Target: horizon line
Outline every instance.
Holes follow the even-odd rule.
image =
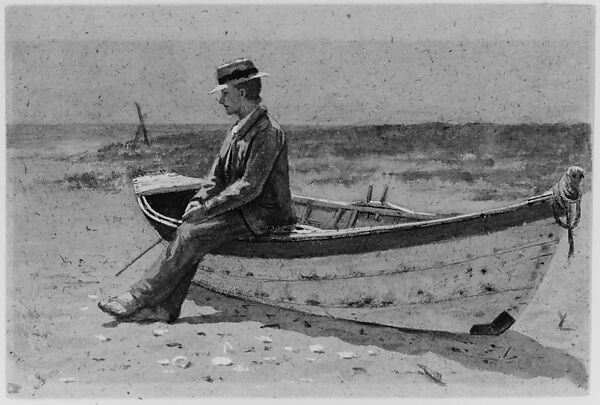
[[[456,125],[483,125],[487,124],[512,126],[523,125],[592,125],[592,122],[580,121],[565,121],[543,122],[530,121],[524,122],[505,122],[483,121],[429,121],[396,123],[357,123],[353,124],[331,123],[283,123],[278,121],[280,125],[285,126],[308,127],[365,127],[382,126],[380,127],[435,124]],[[50,126],[73,125],[97,125],[95,126],[139,125],[139,122],[71,122],[53,123],[25,122],[9,123],[5,122],[5,126],[27,125]],[[177,122],[169,123],[151,123],[145,122],[145,126],[167,126],[171,125],[192,126],[205,126],[224,127],[233,125],[233,123],[188,123]]]

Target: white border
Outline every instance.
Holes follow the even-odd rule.
[[[600,395],[598,372],[598,346],[599,342],[598,323],[598,300],[593,296],[600,290],[599,285],[600,275],[594,273],[598,266],[598,256],[592,248],[591,266],[592,291],[590,295],[592,312],[591,360],[590,377],[590,395],[586,397],[528,398],[517,399],[512,397],[492,398],[454,398],[432,399],[411,398],[375,399],[360,398],[324,399],[309,398],[303,399],[286,399],[244,398],[243,402],[248,404],[283,403],[337,403],[344,404],[374,402],[383,404],[403,402],[413,404],[428,404],[441,402],[445,404],[479,404],[483,401],[491,404],[520,403],[561,404],[567,401],[573,403],[598,403]],[[228,4],[383,4],[539,4],[541,3],[517,1],[458,1],[436,0],[431,2],[415,1],[398,1],[382,0],[375,2],[351,0],[340,1],[333,0],[316,2],[301,0],[289,1],[285,0],[275,1],[271,0],[253,1],[234,1]],[[103,0],[100,4],[83,0],[75,1],[27,0],[7,2],[3,0],[1,5],[122,5],[124,1],[114,0]],[[599,15],[599,0],[590,1],[562,0],[550,4],[569,4],[573,5],[592,4],[596,6],[595,14],[596,38],[595,83],[599,83],[598,76],[598,45],[600,38],[598,27]],[[597,212],[598,208],[600,175],[595,173],[593,184],[593,202],[594,206],[592,246],[597,246],[599,225]],[[2,198],[0,204],[0,228],[6,229],[5,217],[6,213],[6,171],[0,179],[0,191]],[[149,2],[141,0],[127,0],[125,4],[138,5],[149,5],[218,4],[217,0],[174,3],[160,2]],[[182,403],[206,403],[233,404],[241,402],[239,398],[227,399],[204,398],[193,400],[176,399]],[[600,119],[600,114],[596,113],[592,128],[594,164],[599,154],[599,142],[594,133]],[[0,161],[5,168],[6,163],[5,116],[3,114],[1,126],[2,139]],[[120,400],[99,399],[95,400],[75,400],[76,403],[127,403]],[[0,256],[4,265],[6,241],[6,231],[0,233]],[[6,363],[6,349],[5,333],[1,334],[0,341],[0,352]],[[6,398],[5,363],[1,368],[3,397]],[[5,326],[5,296],[1,303],[0,319]],[[4,6],[0,12],[2,37],[5,32]],[[5,63],[1,68],[3,78],[0,88],[5,91]],[[144,403],[163,404],[166,398],[154,400],[144,400]],[[5,271],[0,280],[1,291],[5,291]],[[48,404],[65,404],[64,400],[42,401]],[[598,105],[599,95],[598,87],[596,84],[594,105]],[[1,58],[4,63],[5,52],[4,39],[1,45]],[[37,403],[41,401],[19,400],[19,404]],[[0,103],[3,107],[6,100],[3,96]],[[595,170],[597,165],[593,164]]]

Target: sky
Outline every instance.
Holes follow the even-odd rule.
[[[270,40],[274,38],[282,40],[371,40],[388,41],[392,35],[398,40],[473,40],[516,40],[520,39],[587,40],[593,35],[593,8],[569,5],[425,5],[324,5],[242,5],[217,6],[199,4],[188,6],[138,6],[79,7],[67,6],[9,7],[6,11],[6,37],[15,40],[52,39],[105,40],[222,40],[226,37],[231,40]]]
[[[264,98],[274,115],[284,124],[385,124],[435,121],[464,122],[481,121],[505,123],[534,122],[588,122],[592,121],[594,60],[594,10],[591,6],[557,5],[234,5],[218,6],[201,4],[190,6],[10,6],[6,10],[7,123],[115,123],[136,121],[130,110],[135,100],[141,103],[150,123],[222,123],[231,121],[207,93],[214,85],[215,67],[238,56],[248,56],[272,75],[264,83]]]

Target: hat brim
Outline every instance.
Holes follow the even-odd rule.
[[[227,88],[231,85],[233,85],[241,83],[257,78],[265,77],[269,76],[269,74],[265,72],[259,72],[255,74],[248,77],[243,78],[230,81],[226,83],[219,85],[210,91],[209,94],[212,94]]]

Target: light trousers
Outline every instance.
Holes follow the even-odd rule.
[[[153,265],[146,270],[140,280],[131,286],[130,293],[148,307],[162,306],[172,314],[178,316],[195,274],[199,263],[204,255],[228,243],[235,241],[240,238],[252,235],[239,210],[233,210],[197,223],[184,222],[176,231],[176,236],[162,252]]]

